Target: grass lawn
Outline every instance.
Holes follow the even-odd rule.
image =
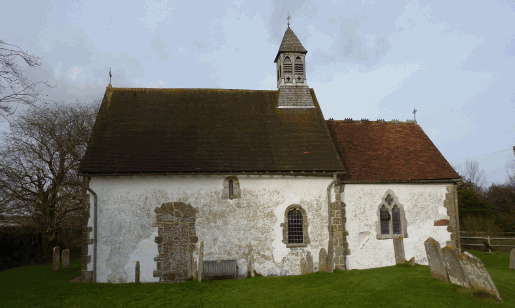
[[[413,268],[407,264],[375,269],[350,271],[336,271],[332,274],[318,273],[301,276],[279,277],[258,277],[245,279],[205,282],[188,281],[184,283],[166,284],[107,284],[75,283],[67,281],[80,274],[80,259],[72,260],[70,270],[55,272],[51,271],[51,264],[30,266],[7,270],[0,273],[0,307],[191,307],[334,307],[338,306],[361,307],[515,307],[515,270],[508,269],[509,253],[487,255],[481,252],[470,251],[483,261],[504,300],[504,304],[498,304],[490,297],[484,297],[451,284],[442,282],[431,278],[428,266],[417,265]]]

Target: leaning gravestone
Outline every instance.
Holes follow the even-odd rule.
[[[459,257],[459,261],[466,277],[467,277],[469,282],[473,289],[478,291],[482,291],[490,294],[494,296],[502,303],[502,299],[495,285],[487,271],[484,265],[480,259],[467,252],[463,252]]]
[[[510,259],[509,268],[514,269],[515,269],[515,248],[513,248],[510,253]]]
[[[319,253],[319,272],[323,272],[327,271],[327,253],[325,249],[326,248],[321,248],[320,252]]]
[[[406,263],[404,248],[403,241],[403,237],[399,235],[400,236],[396,236],[393,238],[394,252],[395,256],[396,264],[402,264]]]
[[[67,249],[62,251],[62,264],[64,269],[69,269],[70,263],[70,253],[69,249]]]
[[[53,261],[52,270],[55,271],[59,271],[59,265],[60,257],[59,248],[58,246],[53,248]]]
[[[313,259],[311,254],[308,250],[306,257],[306,273],[313,273]]]
[[[463,270],[459,260],[459,250],[450,246],[445,246],[447,247],[442,248],[442,256],[445,264],[449,279],[451,283],[465,287],[470,289],[470,284]]]
[[[430,237],[424,243],[427,256],[431,274],[433,278],[441,280],[441,281],[448,282],[448,279],[444,262],[442,256],[440,245],[437,241]]]

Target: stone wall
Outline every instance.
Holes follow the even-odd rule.
[[[300,261],[309,251],[313,257],[314,269],[318,268],[320,248],[328,248],[327,187],[332,180],[332,176],[322,177],[263,175],[237,175],[242,196],[237,199],[222,199],[225,175],[220,175],[186,175],[107,177],[93,177],[89,185],[98,195],[99,212],[98,223],[98,270],[97,277],[99,282],[133,282],[135,265],[138,260],[140,265],[141,282],[159,282],[162,276],[154,277],[154,272],[158,271],[156,258],[162,253],[155,240],[167,232],[164,226],[161,232],[156,224],[157,216],[156,209],[169,202],[189,204],[196,210],[195,227],[196,236],[205,243],[204,252],[204,260],[238,260],[239,277],[246,277],[249,252],[251,248],[254,268],[257,273],[266,276],[293,275],[300,274]],[[305,247],[289,248],[284,244],[281,223],[284,223],[285,209],[294,204],[299,205],[307,212],[310,243]],[[192,250],[192,257],[198,260],[198,242]],[[93,263],[87,265],[87,271],[93,271]],[[93,226],[92,216],[87,223],[89,227]]]
[[[344,199],[347,219],[346,229],[349,233],[348,239],[349,247],[352,253],[347,258],[346,269],[364,269],[395,265],[395,258],[392,239],[377,239],[379,227],[378,207],[381,203],[384,195],[388,190],[392,191],[403,206],[408,236],[403,239],[405,250],[405,258],[410,259],[414,256],[418,264],[428,265],[424,245],[424,241],[431,236],[443,246],[451,239],[451,234],[446,226],[435,226],[435,221],[447,219],[451,221],[448,203],[448,184],[424,184],[345,184]]]

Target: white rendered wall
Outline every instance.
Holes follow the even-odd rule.
[[[445,226],[434,226],[434,220],[448,219],[447,210],[444,206],[445,196],[447,192],[446,187],[453,184],[346,184],[342,199],[346,204],[346,215],[347,219],[346,228],[349,233],[348,239],[351,255],[347,256],[347,269],[364,269],[395,265],[393,239],[376,239],[377,231],[376,226],[379,220],[377,210],[388,190],[392,190],[404,207],[407,223],[408,238],[404,238],[405,256],[407,261],[414,256],[416,263],[428,265],[424,244],[428,237],[433,237],[443,248],[450,239],[450,233]]]
[[[300,274],[300,260],[309,250],[313,257],[315,270],[318,266],[318,256],[321,248],[327,249],[328,239],[327,216],[327,187],[332,181],[332,177],[266,176],[250,175],[238,176],[241,192],[241,199],[229,200],[221,198],[225,175],[171,175],[167,176],[92,177],[89,187],[98,194],[98,241],[97,282],[134,282],[134,273],[136,261],[140,261],[140,278],[142,282],[158,282],[160,278],[153,278],[153,272],[156,268],[155,258],[158,254],[157,244],[153,241],[157,235],[155,208],[166,202],[182,202],[189,203],[198,210],[196,217],[196,232],[199,240],[193,256],[198,260],[198,248],[201,240],[204,241],[204,260],[237,259],[240,276],[244,276],[248,270],[246,260],[251,248],[256,272],[266,276]],[[304,248],[287,248],[283,243],[282,228],[280,224],[284,222],[285,209],[292,204],[299,204],[307,211],[311,244]],[[88,245],[89,253],[92,257],[92,262],[88,264],[88,271],[93,271],[93,245]],[[93,227],[93,197],[91,197],[91,214],[88,226]]]

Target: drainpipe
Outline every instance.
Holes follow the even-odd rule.
[[[333,272],[334,267],[333,244],[333,240],[332,219],[331,193],[331,187],[338,182],[337,180],[337,176],[336,172],[333,176],[333,181],[328,185],[327,190],[328,213],[328,228],[329,234],[328,253],[330,264],[328,264],[329,266],[330,272]]]
[[[97,210],[98,206],[97,199],[97,195],[92,189],[88,187],[87,190],[93,194],[94,198],[94,229],[93,227],[94,233],[94,237],[93,241],[94,249],[94,258],[93,263],[94,261],[93,274],[93,282],[97,282]],[[89,187],[89,182],[88,185]]]

